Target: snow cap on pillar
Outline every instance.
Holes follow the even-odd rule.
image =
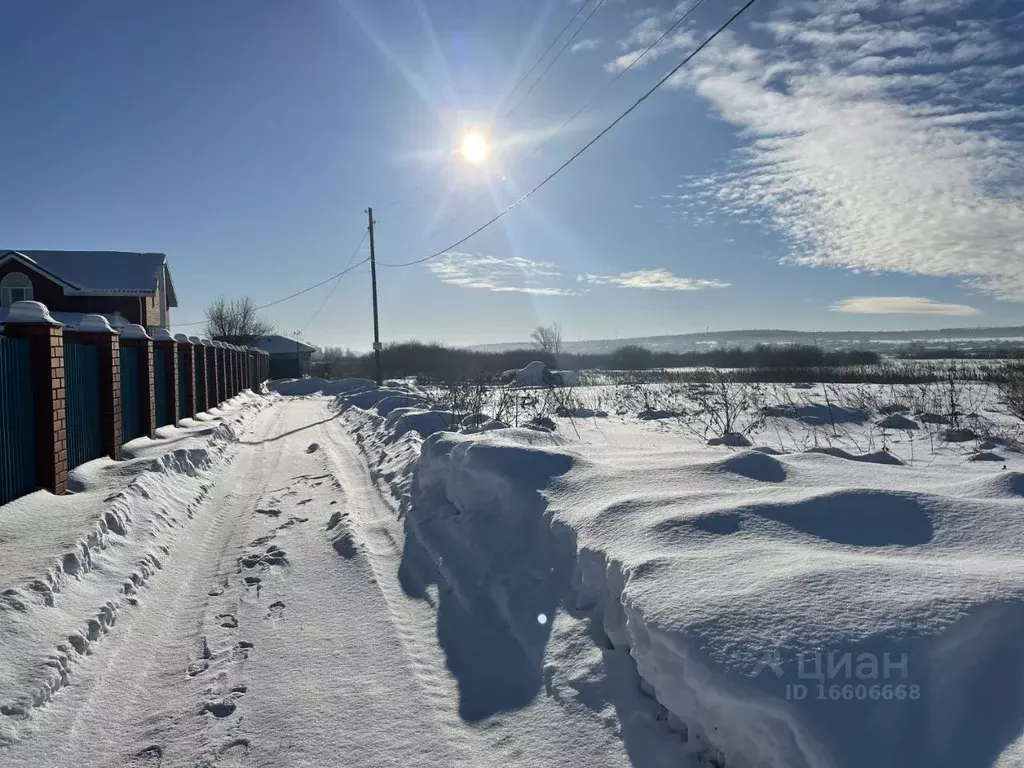
[[[98,314],[89,314],[84,316],[75,329],[82,332],[114,334],[118,333],[110,324],[105,316]]]
[[[147,334],[145,329],[140,324],[130,324],[121,331],[121,335],[122,339],[144,339],[149,340],[153,338]]]
[[[52,317],[44,304],[36,301],[17,301],[12,304],[8,311],[7,317],[2,321],[6,324],[43,324],[55,326],[62,326],[63,324]]]
[[[152,331],[152,336],[154,340],[165,341],[173,341],[174,338],[168,329],[159,326]]]
[[[200,340],[199,338],[199,343],[204,346],[213,346],[214,344],[212,341],[207,338],[201,338]]]
[[[197,343],[192,339],[195,337],[191,337],[191,338],[184,334],[175,334],[174,337],[175,341],[182,343]]]
[[[194,345],[202,345],[202,339],[197,336],[190,336],[186,339]]]

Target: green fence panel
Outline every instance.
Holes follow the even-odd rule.
[[[68,470],[102,455],[99,377],[99,350],[95,345],[76,343],[64,343],[66,393],[65,397],[67,453]]]
[[[168,350],[157,346],[154,350],[154,388],[156,424],[158,427],[173,423],[169,405],[169,389],[167,385],[168,368],[171,362]]]
[[[207,409],[206,399],[205,380],[204,374],[205,370],[203,364],[201,364],[198,354],[194,353],[194,381],[196,401],[196,408],[197,412],[201,412]]]
[[[0,505],[12,500],[35,490],[35,435],[33,419],[34,414],[29,339],[0,337]]]
[[[207,359],[208,402],[207,403],[207,410],[214,407],[219,404],[219,387],[214,386],[217,367],[214,354],[212,348],[208,348],[206,353]]]
[[[137,347],[129,346],[120,346],[120,365],[122,412],[122,442],[127,442],[143,435],[141,409],[141,386],[139,368],[139,351]]]
[[[186,377],[187,353],[184,351],[178,351],[178,419],[184,419],[187,415],[187,407],[188,381]]]

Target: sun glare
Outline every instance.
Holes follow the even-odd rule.
[[[463,138],[460,148],[460,152],[464,159],[473,164],[480,164],[486,160],[490,152],[490,148],[486,138],[480,132],[469,132]]]

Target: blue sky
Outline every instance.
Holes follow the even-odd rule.
[[[709,0],[558,135],[550,134],[662,33],[692,3],[605,0],[556,64],[522,102],[513,87],[579,6],[569,0],[230,0],[181,2],[0,0],[3,37],[0,221],[4,248],[159,250],[168,254],[181,303],[175,322],[195,321],[218,293],[269,302],[344,268],[364,230],[366,205],[376,207],[378,260],[399,263],[445,248],[531,188],[654,83],[738,6]],[[560,321],[568,339],[759,327],[820,329],[1019,324],[1024,315],[1024,11],[998,0],[760,0],[741,20],[551,183],[484,232],[427,265],[379,271],[382,338],[477,343],[523,339],[537,323]],[[326,286],[266,311],[282,333],[304,327],[310,342],[366,348],[372,338],[368,270],[364,265],[343,279],[314,321],[309,320],[331,289]],[[494,151],[483,165],[473,166],[456,152],[460,137],[473,128],[487,132]],[[600,0],[588,0],[576,26]]]

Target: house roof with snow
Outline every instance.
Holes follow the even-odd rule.
[[[13,260],[61,285],[67,294],[96,295],[153,295],[158,287],[162,275],[166,280],[168,306],[177,307],[177,301],[165,254],[110,251],[0,250],[0,266]]]
[[[310,353],[317,351],[316,347],[294,339],[279,335],[271,335],[258,337],[247,345],[264,351],[272,355],[285,354],[296,354],[297,348],[299,352]]]

